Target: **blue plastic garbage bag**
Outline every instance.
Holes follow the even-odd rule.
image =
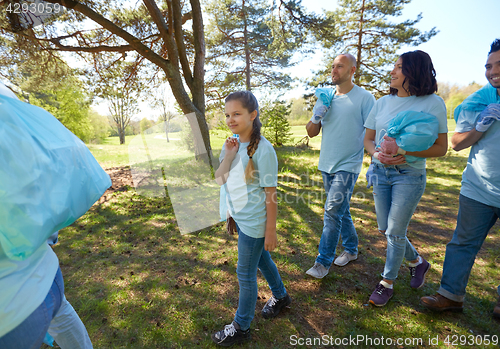
[[[398,146],[406,151],[421,151],[429,149],[435,142],[438,136],[438,129],[439,123],[436,116],[428,113],[413,111],[405,111],[397,114],[395,118],[390,121],[387,131],[387,135],[395,139]],[[406,158],[407,162],[412,162],[418,158],[407,155]]]
[[[500,103],[500,97],[497,92],[497,90],[489,83],[467,97],[460,105],[455,108],[454,113],[454,118],[456,122],[458,122],[458,118],[462,110],[466,110],[470,111],[479,112],[486,108],[489,104],[496,103]]]
[[[336,90],[333,88],[318,88],[314,91],[316,96],[322,103],[324,105],[327,107],[330,107],[330,105]]]
[[[83,142],[62,125],[54,116],[40,108],[15,99],[0,95],[0,246],[11,260],[23,260],[28,257],[56,231],[69,225],[86,212],[111,184],[110,178],[97,162]]]

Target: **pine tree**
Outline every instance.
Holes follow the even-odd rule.
[[[263,122],[263,128],[262,132],[265,138],[269,140],[274,146],[283,146],[291,141],[291,127],[286,116],[290,115],[290,108],[291,106],[279,101],[274,102],[265,104],[261,109],[261,114]]]
[[[316,37],[330,53],[325,63],[325,69],[321,71],[318,77],[311,81],[311,85],[315,86],[329,83],[330,79],[331,64],[335,56],[341,53],[349,52],[355,56],[358,64],[354,79],[356,84],[370,90],[375,91],[379,94],[387,93],[389,80],[388,72],[397,59],[396,52],[405,45],[416,46],[427,41],[439,32],[434,28],[427,32],[422,32],[414,26],[423,18],[420,13],[415,20],[408,20],[398,23],[391,22],[388,18],[401,16],[403,7],[412,0],[339,0],[339,8],[334,11],[325,12],[325,16],[331,20],[334,24],[330,33],[325,35],[324,31]]]
[[[290,86],[291,78],[282,69],[292,66],[291,58],[294,53],[306,40],[306,31],[299,30],[300,26],[290,16],[301,8],[300,3],[289,9],[281,3],[271,6],[268,0],[211,0],[207,7],[207,12],[209,20],[206,31],[207,55],[207,94],[210,100],[220,100],[233,90],[251,90],[263,87],[267,89],[282,89]]]

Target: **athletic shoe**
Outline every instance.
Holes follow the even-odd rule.
[[[338,266],[343,266],[347,265],[350,261],[356,260],[358,258],[357,254],[351,254],[346,251],[344,251],[340,256],[335,259],[334,264]]]
[[[221,346],[230,346],[234,344],[240,344],[250,340],[251,338],[250,329],[243,331],[241,330],[239,325],[234,321],[230,324],[225,326],[225,328],[211,335],[211,337],[214,343]]]
[[[330,269],[325,268],[321,263],[315,262],[314,265],[305,273],[313,277],[321,279],[322,278],[328,274],[329,270]]]
[[[389,300],[393,295],[393,289],[388,288],[384,287],[381,283],[379,283],[376,288],[373,292],[371,296],[370,295],[369,303],[376,306],[384,306]]]
[[[273,294],[263,308],[261,312],[262,316],[267,319],[277,316],[282,308],[287,306],[291,304],[292,300],[288,294],[286,296],[280,299],[275,298]]]
[[[413,288],[417,289],[423,286],[425,282],[425,278],[427,273],[430,269],[431,265],[425,259],[421,257],[422,261],[420,264],[415,267],[409,267],[410,271],[411,278],[410,285]]]
[[[448,311],[446,310],[452,311],[459,312],[463,311],[463,302],[457,302],[447,298],[439,294],[434,295],[422,297],[420,300],[420,304],[429,309],[435,311]]]

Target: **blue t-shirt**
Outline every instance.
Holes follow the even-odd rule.
[[[8,258],[0,246],[0,337],[11,331],[20,324],[34,311],[42,304],[48,293],[53,283],[57,271],[59,267],[59,261],[52,249],[47,243],[43,243],[32,255],[25,260],[21,261],[13,261]]]
[[[399,113],[405,111],[425,112],[434,115],[438,120],[439,124],[438,129],[438,133],[447,133],[447,116],[445,103],[442,98],[434,94],[421,96],[399,97],[395,95],[388,95],[381,98],[376,102],[370,113],[364,125],[367,129],[371,129],[376,131],[375,141],[378,146],[383,140],[384,135],[386,135],[388,126],[393,118]],[[426,163],[425,158],[415,158],[414,162],[406,162],[411,166],[420,169],[425,169]],[[373,162],[381,164],[377,159],[372,158]]]
[[[276,154],[272,144],[262,136],[256,151],[252,158],[256,172],[255,175],[256,179],[247,185],[244,178],[245,169],[249,160],[247,153],[247,149],[249,142],[239,144],[239,149],[237,154],[231,165],[230,172],[224,187],[226,193],[227,207],[230,214],[238,225],[241,230],[245,235],[255,238],[261,238],[265,236],[266,221],[267,220],[265,187],[277,187],[277,183],[278,163]],[[223,147],[220,158],[221,163],[225,155],[225,147]]]
[[[318,168],[321,171],[331,174],[340,171],[345,171],[353,173],[360,173],[362,165],[363,155],[364,123],[368,116],[371,109],[375,103],[375,99],[369,92],[358,86],[354,85],[353,89],[346,94],[342,95],[334,95],[331,103],[331,107],[322,120],[322,134],[321,147]]]
[[[461,194],[484,204],[500,208],[500,158],[497,153],[500,136],[500,121],[495,121],[484,134],[479,141],[472,145],[469,155],[467,165],[462,176],[462,181]],[[458,116],[457,124],[455,132],[464,133],[472,130],[475,126],[479,112],[462,110]]]

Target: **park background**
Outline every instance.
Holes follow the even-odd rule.
[[[496,347],[483,344],[500,334],[500,324],[491,318],[499,278],[499,226],[495,224],[481,251],[472,272],[464,314],[432,314],[419,305],[419,297],[434,293],[439,285],[446,243],[450,240],[455,225],[461,176],[469,151],[454,152],[450,149],[444,158],[429,159],[427,188],[409,227],[408,237],[432,265],[426,285],[420,290],[410,289],[408,269],[402,266],[395,288],[395,297],[381,310],[367,305],[368,298],[379,279],[385,260],[385,238],[377,232],[371,189],[366,189],[365,172],[370,160],[366,155],[352,201],[352,213],[360,240],[359,260],[343,268],[334,267],[325,279],[313,280],[303,274],[314,262],[321,233],[324,197],[321,174],[316,170],[321,136],[307,140],[304,126],[310,117],[314,87],[329,85],[328,68],[334,55],[347,50],[356,56],[358,48],[347,39],[359,26],[359,7],[371,5],[379,28],[389,23],[389,37],[364,43],[377,46],[364,49],[363,61],[374,66],[377,74],[370,75],[370,65],[358,72],[359,82],[378,97],[387,92],[387,73],[399,53],[419,48],[429,53],[435,62],[440,95],[445,100],[450,118],[449,131],[454,131],[453,110],[465,97],[485,84],[484,66],[489,46],[498,33],[499,1],[481,0],[471,5],[465,1],[394,0],[390,1],[291,2],[287,1],[218,1],[202,2],[206,49],[204,102],[200,108],[198,89],[189,80],[188,68],[179,75],[189,101],[177,101],[162,72],[149,63],[142,50],[109,52],[95,47],[125,46],[126,42],[104,30],[72,10],[22,31],[13,31],[5,11],[1,20],[1,77],[23,99],[47,109],[84,142],[113,179],[113,185],[84,217],[60,232],[60,243],[54,247],[61,261],[67,296],[87,327],[95,348],[173,348],[212,347],[210,334],[231,321],[237,306],[238,290],[236,274],[237,238],[226,234],[222,223],[191,234],[181,235],[169,197],[143,197],[136,192],[130,171],[129,146],[134,137],[151,137],[163,143],[169,154],[189,154],[193,149],[182,137],[187,111],[204,109],[204,116],[213,153],[216,157],[228,132],[223,123],[222,98],[231,90],[251,88],[259,98],[265,133],[275,143],[279,164],[279,248],[272,254],[295,303],[275,320],[263,320],[258,311],[252,325],[253,339],[248,348],[294,348],[290,338],[346,338],[360,335],[372,338],[403,338],[403,344],[382,345],[395,348],[432,347]],[[88,1],[84,4],[140,38],[164,59],[171,58],[168,35],[160,31],[141,2],[112,2]],[[188,61],[194,81],[197,52],[195,29],[191,29],[189,16],[180,16]],[[244,59],[240,18],[252,21],[251,65]],[[259,277],[259,310],[271,295],[264,280]],[[187,2],[179,2],[182,14],[196,16]],[[48,39],[73,32],[67,43]],[[170,9],[166,3],[157,3],[166,19]],[[77,53],[65,51],[70,45],[82,48]],[[414,24],[404,21],[415,20],[421,11],[423,18]],[[358,347],[374,347],[361,341]],[[437,346],[429,340],[439,337]]]

